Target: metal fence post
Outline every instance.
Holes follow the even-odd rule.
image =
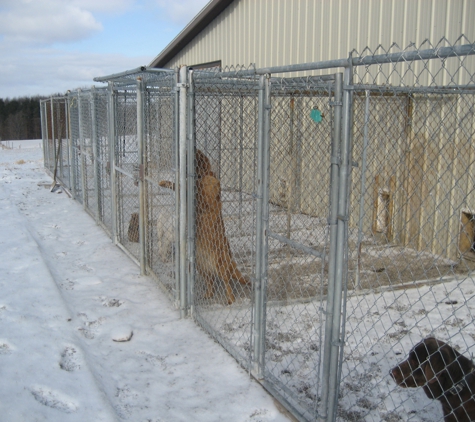
[[[337,239],[335,265],[335,282],[332,323],[330,369],[328,411],[328,415],[329,421],[335,421],[337,408],[339,386],[338,385],[340,359],[341,355],[341,350],[344,344],[344,333],[341,332],[341,321],[342,317],[341,313],[343,292],[345,288],[345,282],[347,278],[346,261],[348,243],[347,231],[348,229],[348,198],[349,178],[351,167],[351,123],[352,91],[346,88],[343,92],[342,117],[342,128],[340,154],[339,189],[338,196]],[[352,67],[345,68],[344,81],[346,86],[351,85]]]
[[[138,184],[139,182],[139,239],[140,253],[139,258],[141,275],[146,274],[146,249],[145,228],[146,224],[145,213],[145,194],[144,171],[144,129],[145,125],[144,118],[145,113],[144,104],[144,84],[143,80],[140,76],[137,80],[137,131],[138,153],[139,177]]]
[[[180,208],[179,221],[179,235],[180,239],[179,254],[180,264],[179,281],[180,315],[183,319],[187,315],[186,262],[186,253],[187,249],[186,240],[186,215],[187,211],[186,204],[186,186],[187,170],[186,166],[187,150],[187,94],[188,90],[187,85],[187,74],[188,70],[186,66],[180,68],[179,99],[179,174],[178,199]]]
[[[91,121],[92,125],[91,129],[92,137],[92,151],[93,167],[94,185],[96,205],[96,210],[94,210],[96,222],[100,222],[101,211],[99,181],[100,170],[99,169],[100,162],[99,157],[99,149],[97,131],[96,99],[95,88],[96,87],[92,87],[90,94],[91,110]]]
[[[180,182],[179,165],[179,146],[180,132],[179,134],[180,126],[180,91],[179,89],[180,73],[179,67],[175,69],[174,109],[173,142],[173,155],[174,163],[173,163],[175,171],[174,176],[175,176],[174,181],[176,187],[178,187]],[[175,219],[176,223],[174,232],[175,236],[175,250],[177,253],[174,260],[175,278],[175,290],[174,301],[175,306],[179,307],[180,277],[179,278],[180,270],[180,261],[179,257],[180,245],[180,230],[179,226],[180,204],[178,200],[178,190],[175,193]]]
[[[188,74],[189,76],[188,82],[189,86],[188,95],[187,136],[187,157],[188,163],[187,196],[188,238],[187,246],[188,258],[188,272],[187,276],[188,290],[188,301],[190,308],[191,314],[193,314],[195,273],[195,188],[196,179],[195,164],[195,118],[194,95],[194,87],[193,72],[191,69]]]
[[[329,227],[330,243],[328,273],[328,286],[325,328],[323,367],[322,381],[323,381],[321,406],[318,420],[327,422],[329,413],[328,411],[330,388],[330,363],[333,350],[333,345],[332,332],[334,309],[335,287],[335,272],[336,258],[337,236],[338,202],[339,190],[339,172],[341,160],[340,152],[342,97],[342,73],[335,74],[335,89],[333,105],[334,109],[333,120],[334,118],[331,152],[330,177],[330,198]]]
[[[254,304],[254,324],[253,331],[254,353],[254,375],[259,379],[264,378],[265,354],[266,302],[267,270],[267,259],[268,249],[267,234],[269,218],[269,209],[268,205],[269,195],[270,138],[270,111],[271,107],[270,96],[270,74],[260,76],[259,83],[258,104],[259,102],[258,117],[258,157],[257,170],[258,174],[257,187],[256,249],[256,270],[254,286],[255,303]]]
[[[54,115],[55,117],[54,104],[53,97],[50,98],[51,118],[51,135],[52,155],[53,153],[52,158],[50,148],[48,148],[49,166],[49,170],[52,171],[54,170],[55,154],[56,150],[55,145],[55,132]],[[51,164],[51,158],[53,159]]]
[[[117,199],[116,176],[115,164],[116,150],[116,132],[115,121],[116,115],[115,102],[116,98],[114,90],[114,83],[109,81],[108,105],[109,103],[108,116],[109,148],[109,161],[111,193],[111,207],[112,237],[114,244],[118,244],[117,221]]]

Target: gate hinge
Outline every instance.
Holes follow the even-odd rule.
[[[180,88],[188,88],[189,86],[189,84],[185,83],[177,83],[176,87],[179,91]]]
[[[329,101],[329,106],[341,106],[344,104],[340,101]]]

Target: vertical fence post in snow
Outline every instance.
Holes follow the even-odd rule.
[[[334,109],[333,118],[333,132],[331,150],[330,185],[330,204],[329,219],[328,223],[329,227],[330,244],[328,270],[328,283],[325,330],[322,382],[323,381],[321,406],[319,412],[319,421],[327,421],[329,413],[328,407],[329,405],[330,383],[330,363],[333,351],[333,342],[332,333],[334,309],[335,287],[335,273],[337,241],[338,200],[339,192],[339,175],[341,159],[340,150],[341,126],[342,96],[342,73],[335,74],[335,89],[333,105]]]
[[[111,207],[112,239],[115,245],[118,243],[117,230],[117,195],[116,180],[115,161],[116,153],[115,149],[117,144],[116,141],[116,128],[115,124],[116,112],[116,106],[114,88],[114,83],[109,81],[108,106],[108,124],[109,146],[109,160],[111,195]]]
[[[195,193],[196,174],[195,167],[195,118],[194,95],[194,90],[193,71],[190,69],[188,80],[189,89],[188,92],[187,131],[187,165],[188,169],[187,190],[187,208],[188,240],[187,244],[188,262],[187,282],[188,290],[188,302],[193,315],[195,271]]]
[[[180,92],[179,88],[180,72],[178,68],[175,69],[174,110],[173,147],[174,161],[173,165],[175,172],[175,186],[178,187],[180,182],[179,163],[179,146],[180,132],[179,134],[180,122],[179,118],[180,112]],[[177,253],[174,260],[175,276],[175,289],[174,304],[179,307],[180,277],[179,278],[180,270],[180,260],[179,256],[180,246],[180,230],[179,226],[180,204],[178,200],[178,190],[175,191],[175,215],[176,221],[174,233],[175,235],[175,250]]]
[[[140,246],[139,258],[141,275],[145,274],[146,261],[145,263],[146,256],[145,223],[145,195],[144,172],[144,129],[145,125],[144,118],[145,111],[144,106],[144,84],[143,80],[140,76],[137,80],[137,131],[138,153],[139,179],[139,248]]]
[[[53,156],[53,160],[51,163],[51,157],[50,144],[48,141],[48,162],[49,170],[53,172],[54,168],[55,156],[54,156],[56,149],[54,143],[55,145],[55,141],[54,133],[55,135],[54,114],[54,104],[53,97],[50,98],[51,120],[51,143]]]
[[[96,218],[96,222],[100,221],[101,214],[100,191],[99,187],[100,185],[99,179],[100,173],[99,167],[100,163],[99,158],[99,149],[97,131],[97,129],[96,100],[95,87],[92,87],[90,94],[91,109],[92,137],[92,155],[93,163],[94,185],[96,205],[96,209],[93,210]]]
[[[342,304],[343,291],[346,287],[345,282],[347,278],[347,264],[346,260],[348,243],[347,231],[348,227],[348,196],[351,155],[351,123],[352,95],[351,90],[347,89],[343,91],[342,126],[342,130],[340,154],[340,166],[337,226],[337,243],[335,269],[335,288],[332,329],[332,350],[330,363],[329,398],[328,416],[330,421],[336,421],[336,415],[339,387],[338,383],[341,352],[344,344],[344,333],[341,332]],[[352,82],[352,67],[345,68],[344,80],[345,86],[349,86]]]
[[[180,208],[179,221],[179,235],[180,239],[179,250],[180,267],[179,280],[180,315],[183,319],[187,314],[186,263],[186,251],[187,247],[186,242],[186,182],[187,170],[186,166],[187,128],[187,67],[183,66],[180,70],[179,96],[179,169],[180,175],[177,196]]]
[[[257,170],[258,174],[257,187],[256,251],[256,266],[254,288],[254,295],[255,299],[254,310],[253,338],[254,348],[254,366],[253,371],[256,378],[260,379],[264,378],[265,355],[265,336],[266,318],[265,313],[267,277],[267,258],[268,251],[267,234],[269,215],[268,203],[269,197],[269,190],[270,142],[270,74],[260,76],[258,98],[259,105],[258,114],[258,157]]]

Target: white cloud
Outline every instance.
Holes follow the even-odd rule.
[[[57,42],[71,42],[84,39],[103,29],[102,25],[96,18],[93,13],[102,13],[113,14],[122,13],[133,5],[134,0],[74,0],[70,1],[60,0],[3,0],[0,9],[0,34],[3,35],[5,41],[25,44],[48,45]]]
[[[110,14],[117,14],[122,13],[132,7],[138,1],[134,0],[72,0],[68,3],[82,9],[88,10],[94,13],[98,12]]]
[[[87,87],[94,85],[101,86],[106,85],[94,82],[93,78],[121,72],[125,70],[136,68],[149,62],[151,57],[128,57],[116,54],[76,53],[46,48],[26,49],[19,54],[8,52],[9,59],[8,64],[0,63],[0,98],[40,95],[51,95],[57,93],[64,93],[68,90]],[[0,55],[4,53],[0,47]],[[28,57],[28,62],[25,62],[25,57]]]
[[[184,25],[190,22],[204,7],[210,0],[156,0],[156,3],[171,20],[175,23]]]

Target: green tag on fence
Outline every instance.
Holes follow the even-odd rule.
[[[315,108],[311,111],[310,115],[311,119],[317,123],[320,123],[322,120],[322,115],[321,111]]]

